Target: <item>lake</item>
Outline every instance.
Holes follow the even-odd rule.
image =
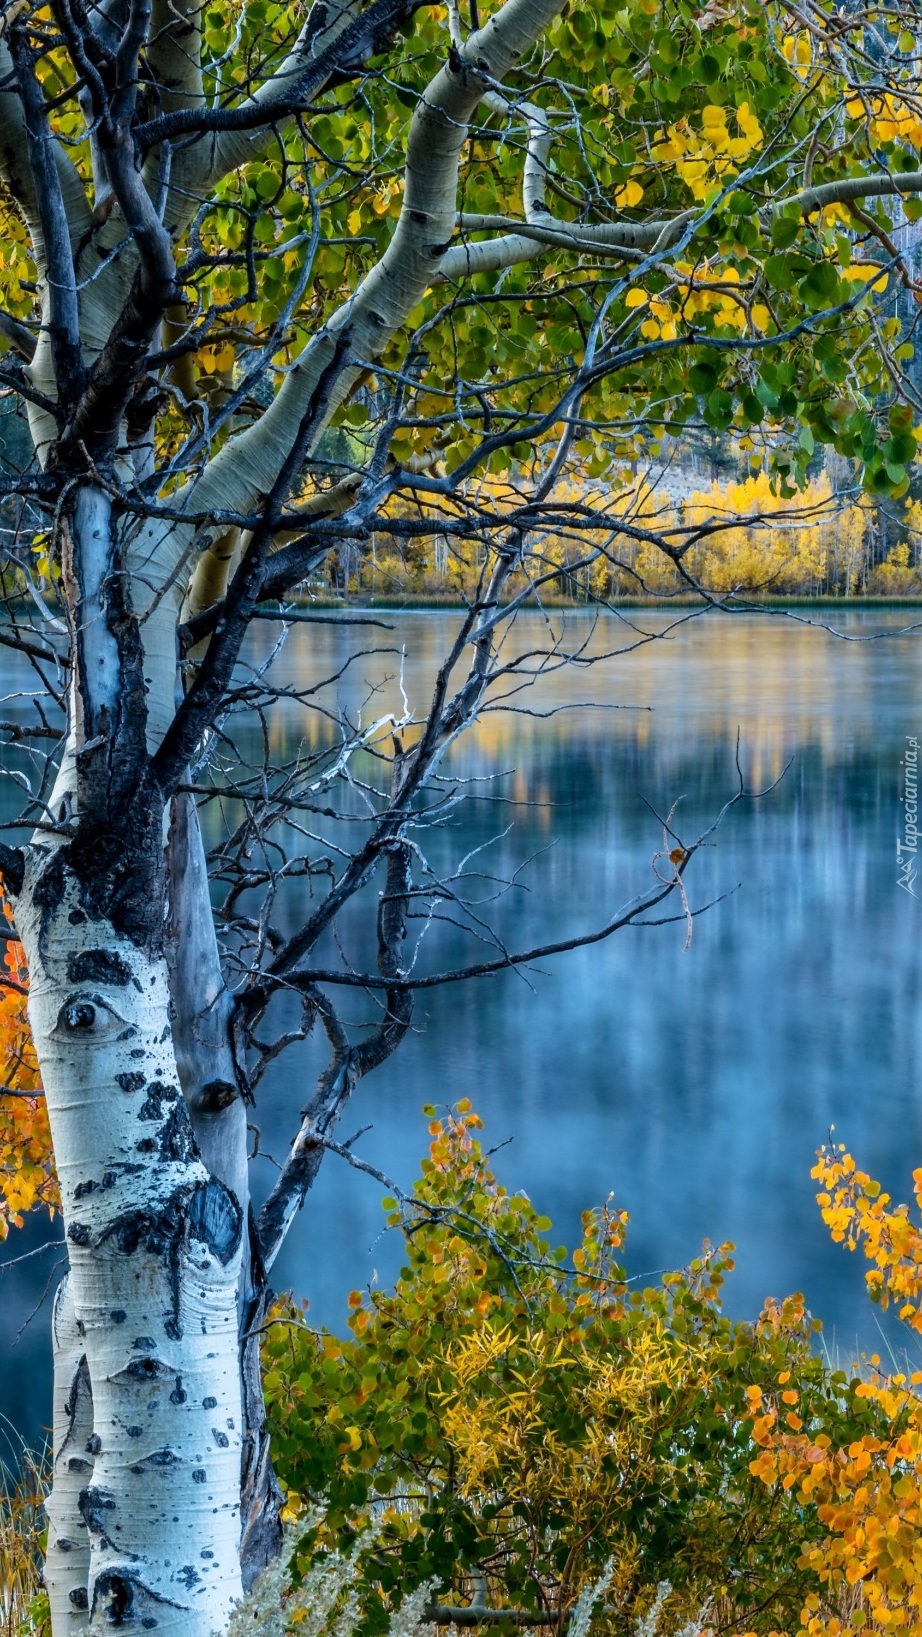
[[[686,953],[684,924],[628,930],[529,972],[427,991],[417,1002],[416,1033],[362,1086],[340,1135],[370,1124],[356,1151],[409,1189],[428,1140],[421,1105],[470,1097],[485,1121],[502,1181],[527,1192],[554,1221],[556,1241],[574,1243],[581,1210],[612,1195],[631,1212],[628,1271],[648,1281],[695,1256],[703,1238],[737,1243],[737,1270],[725,1291],[732,1314],[755,1317],[764,1298],[800,1289],[842,1357],[880,1345],[879,1315],[864,1296],[862,1263],[830,1243],[816,1207],[809,1168],[830,1127],[895,1197],[906,1198],[922,1154],[922,1102],[916,1080],[922,1041],[922,900],[897,886],[906,739],[922,730],[922,633],[848,642],[784,617],[708,614],[686,620],[668,636],[591,668],[560,668],[517,704],[552,715],[492,713],[451,754],[454,773],[491,781],[431,842],[440,865],[483,846],[475,867],[503,878],[531,859],[517,886],[487,910],[502,937],[521,948],[596,927],[652,881],[651,861],[663,842],[657,818],[681,798],[673,825],[692,840],[734,792],[736,742],[748,785],[761,789],[790,767],[772,794],[737,806],[686,876],[692,907],[726,896],[697,921]],[[343,1326],[349,1289],[391,1277],[400,1263],[400,1241],[384,1232],[380,1185],[330,1156],[276,1266],[276,1285],[309,1297],[315,1322]],[[368,649],[323,696],[328,709],[400,710],[400,684],[421,713],[457,613],[377,613],[391,631],[324,624],[294,631],[272,674],[299,684],[332,675],[360,642]],[[49,1417],[48,1300],[15,1346],[12,1338],[43,1293],[56,1255],[43,1253],[1,1275],[0,1405],[30,1439]],[[282,1152],[320,1064],[306,1049],[283,1058],[262,1084],[256,1119],[267,1154]],[[569,645],[601,653],[666,630],[668,615],[637,610],[591,625],[585,612],[550,615]],[[331,722],[277,701],[268,728],[277,752],[324,740]],[[483,956],[451,926],[431,929],[418,958],[421,972]],[[837,617],[845,635],[863,638],[910,622],[906,610],[860,610]],[[359,966],[371,948],[365,902],[341,920],[340,940]],[[7,650],[0,650],[0,693],[35,685]],[[513,645],[522,652],[546,638],[540,616],[528,614],[517,626]],[[2,1261],[38,1246],[45,1230],[35,1223],[2,1247]],[[276,918],[293,927],[302,906],[291,894]],[[278,630],[262,627],[252,659],[266,656]],[[11,817],[21,796],[7,780],[0,817]],[[256,1161],[256,1188],[272,1185],[272,1160]],[[230,723],[240,745],[256,744],[253,724]],[[217,806],[204,813],[209,842],[217,838]]]

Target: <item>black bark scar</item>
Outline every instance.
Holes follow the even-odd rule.
[[[38,876],[32,891],[33,902],[39,913],[38,946],[43,961],[47,958],[47,945],[51,922],[64,897],[65,889],[65,872],[64,849],[59,849]]]
[[[218,1112],[228,1107],[239,1095],[238,1088],[231,1082],[219,1078],[206,1083],[202,1088],[201,1099],[202,1112]]]
[[[137,1623],[144,1629],[154,1629],[158,1623],[150,1611],[157,1607],[179,1608],[180,1604],[155,1592],[144,1584],[138,1576],[125,1569],[109,1568],[100,1573],[95,1580],[92,1612],[94,1617],[104,1608],[108,1625],[115,1627]]]
[[[227,1188],[216,1180],[211,1180],[197,1189],[190,1202],[188,1218],[190,1234],[207,1245],[223,1266],[227,1266],[239,1247],[242,1234],[242,1213],[238,1202]]]
[[[111,1548],[113,1544],[109,1538],[106,1527],[109,1521],[104,1514],[116,1511],[116,1500],[111,1492],[99,1486],[90,1485],[80,1491],[78,1498],[78,1507],[89,1532],[100,1544]]]
[[[177,1102],[172,1109],[159,1134],[158,1143],[160,1158],[165,1161],[186,1162],[193,1158],[197,1152],[191,1121],[184,1103]]]
[[[113,1238],[119,1250],[130,1256],[140,1248],[164,1261],[170,1289],[171,1311],[165,1326],[169,1338],[179,1340],[182,1335],[179,1317],[183,1261],[189,1238],[202,1242],[223,1266],[227,1266],[241,1244],[243,1218],[241,1208],[231,1192],[214,1178],[204,1183],[182,1185],[174,1190],[158,1211],[140,1210],[124,1214],[108,1225],[101,1242]]]
[[[124,987],[134,982],[136,987],[140,988],[128,964],[118,952],[101,948],[95,948],[72,953],[68,959],[67,969],[68,981],[76,983],[84,981],[100,983],[109,983],[115,986]]]
[[[138,1119],[142,1121],[152,1121],[161,1119],[164,1114],[164,1103],[174,1102],[179,1096],[178,1088],[155,1079],[147,1085],[145,1101],[138,1112]]]

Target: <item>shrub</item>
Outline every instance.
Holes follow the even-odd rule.
[[[784,1381],[767,1397],[753,1386],[754,1435],[761,1449],[751,1468],[775,1499],[787,1494],[820,1525],[802,1540],[798,1567],[818,1581],[802,1608],[797,1637],[838,1637],[847,1629],[878,1633],[922,1632],[922,1372],[887,1371],[875,1355],[854,1392],[874,1413],[864,1430],[855,1436],[816,1419],[794,1380]],[[896,1206],[841,1146],[823,1148],[813,1174],[822,1187],[817,1199],[834,1240],[862,1253],[871,1265],[866,1277],[870,1298],[885,1308],[893,1302],[909,1332],[922,1333],[922,1230],[911,1221],[907,1205]],[[922,1208],[922,1169],[914,1173],[916,1203]],[[844,1396],[845,1378],[833,1374],[830,1385]]]
[[[834,1379],[810,1345],[816,1327],[798,1297],[767,1306],[757,1324],[734,1323],[721,1312],[720,1293],[732,1247],[709,1248],[685,1270],[643,1290],[633,1288],[620,1262],[628,1218],[610,1203],[584,1216],[582,1242],[571,1258],[547,1239],[550,1224],[522,1194],[510,1194],[496,1181],[476,1135],[480,1120],[463,1104],[430,1125],[432,1144],[413,1199],[384,1199],[388,1222],[404,1234],[407,1261],[392,1292],[352,1293],[348,1339],[310,1328],[302,1309],[282,1303],[266,1342],[266,1380],[277,1467],[289,1494],[289,1513],[319,1501],[325,1518],[303,1530],[293,1560],[298,1574],[356,1541],[358,1631],[384,1632],[398,1598],[431,1580],[441,1602],[457,1605],[487,1594],[492,1607],[531,1611],[561,1628],[582,1592],[613,1564],[604,1609],[596,1609],[593,1630],[620,1632],[647,1614],[661,1582],[669,1582],[663,1625],[674,1631],[711,1605],[710,1625],[765,1634],[795,1627],[807,1598],[826,1594],[810,1554],[826,1536],[817,1508],[782,1483],[766,1485],[753,1432],[763,1403],[782,1381],[796,1393],[803,1416],[839,1446],[881,1434],[886,1408],[863,1393],[861,1382]],[[359,1534],[371,1516],[377,1521],[374,1546],[364,1549]]]

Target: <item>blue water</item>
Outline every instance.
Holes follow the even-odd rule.
[[[653,643],[589,669],[561,667],[513,704],[553,715],[493,713],[451,755],[455,775],[498,778],[426,844],[441,867],[490,842],[473,867],[503,878],[532,857],[516,888],[485,910],[507,944],[521,948],[597,926],[652,881],[651,858],[662,846],[661,814],[682,797],[673,825],[687,842],[709,823],[736,787],[736,742],[747,783],[759,790],[789,768],[774,793],[736,806],[686,877],[693,908],[727,895],[696,922],[687,953],[685,924],[631,930],[528,972],[429,991],[419,999],[415,1034],[360,1090],[341,1134],[370,1123],[357,1151],[408,1188],[428,1139],[420,1105],[471,1096],[493,1144],[512,1139],[495,1160],[504,1182],[527,1190],[572,1244],[581,1210],[611,1194],[632,1213],[628,1265],[639,1276],[685,1263],[705,1238],[737,1243],[737,1270],[725,1293],[732,1313],[754,1317],[765,1297],[800,1289],[841,1355],[880,1346],[879,1315],[866,1301],[861,1263],[830,1244],[815,1205],[809,1167],[830,1126],[893,1195],[905,1198],[922,1157],[922,1102],[917,1081],[922,1039],[922,900],[899,889],[896,856],[904,746],[922,730],[922,634],[850,643],[779,617],[705,615]],[[330,1157],[276,1265],[277,1284],[309,1297],[314,1320],[341,1325],[348,1290],[399,1266],[400,1243],[382,1232],[381,1186]],[[398,652],[366,654],[321,696],[328,711],[401,709],[399,674],[410,703],[421,713],[456,615],[396,613],[363,640]],[[48,1418],[47,1304],[14,1348],[13,1334],[42,1293],[52,1254],[1,1275],[0,1405],[30,1438]],[[265,1151],[281,1154],[321,1063],[313,1049],[298,1048],[266,1076],[255,1117]],[[301,684],[331,675],[357,643],[356,631],[324,625],[294,632],[271,674]],[[268,720],[275,754],[328,738],[331,720],[277,701]],[[419,972],[483,957],[483,947],[437,924],[420,947]],[[633,632],[609,616],[592,633],[584,613],[563,620],[563,642],[601,652],[628,646]],[[358,968],[374,956],[369,896],[340,919],[339,941]],[[858,611],[839,618],[842,631],[861,637],[905,623],[905,613]],[[530,615],[518,624],[513,644],[521,653],[544,641],[545,625]],[[255,725],[237,717],[229,725],[242,749],[262,753]],[[1,650],[0,692],[32,685]],[[643,632],[663,633],[667,616],[636,612],[630,618]],[[35,1226],[3,1247],[2,1260],[39,1242]],[[274,918],[293,927],[304,907],[292,893]],[[272,1162],[256,1160],[256,1190],[272,1185]],[[204,814],[209,841],[217,839],[217,806]],[[250,656],[264,658],[278,631],[272,629]],[[8,787],[4,814],[19,800]]]

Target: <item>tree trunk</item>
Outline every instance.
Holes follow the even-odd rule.
[[[210,1173],[233,1193],[245,1218],[250,1218],[246,1105],[230,1036],[231,998],[224,983],[210,898],[206,858],[194,798],[184,792],[173,799],[168,851],[168,958],[172,1006],[172,1034],[181,1088],[188,1108],[198,1152]],[[282,1498],[270,1461],[260,1370],[259,1333],[268,1303],[267,1280],[258,1249],[247,1232],[243,1241],[238,1298],[243,1429],[241,1492],[241,1568],[245,1590],[281,1549],[280,1509]]]
[[[48,1532],[45,1574],[54,1631],[78,1632],[87,1629],[90,1544],[85,1521],[80,1508],[80,1496],[90,1464],[86,1450],[93,1431],[92,1400],[83,1338],[76,1326],[69,1275],[64,1276],[56,1294],[52,1322],[54,1369],[54,1487],[45,1504]]]
[[[74,869],[68,847],[35,840],[30,847],[16,916],[30,967],[29,1014],[48,1104],[71,1268],[65,1301],[73,1319],[56,1327],[58,1369],[75,1413],[57,1403],[55,1480],[50,1502],[49,1570],[54,1603],[54,1637],[82,1628],[85,1608],[104,1625],[127,1623],[184,1637],[206,1637],[226,1624],[229,1606],[241,1593],[239,1549],[242,1422],[238,1337],[238,1292],[244,1240],[243,1212],[232,1192],[201,1161],[180,1084],[172,1040],[167,960],[143,951],[111,922],[95,915],[84,869]],[[85,1589],[75,1579],[78,1516],[90,1540]]]
[[[48,1502],[47,1574],[54,1636],[127,1623],[185,1637],[208,1637],[225,1628],[233,1602],[280,1548],[279,1493],[269,1457],[259,1370],[258,1331],[268,1300],[265,1272],[249,1231],[246,1106],[230,1037],[231,1000],[224,983],[210,900],[206,860],[193,799],[180,793],[166,816],[149,760],[176,705],[175,607],[132,608],[124,577],[113,570],[109,498],[87,485],[74,497],[63,567],[71,605],[79,610],[68,736],[48,810],[61,829],[39,828],[26,851],[15,917],[30,971],[29,1016],[52,1129],[70,1267],[55,1304],[54,1483]]]

